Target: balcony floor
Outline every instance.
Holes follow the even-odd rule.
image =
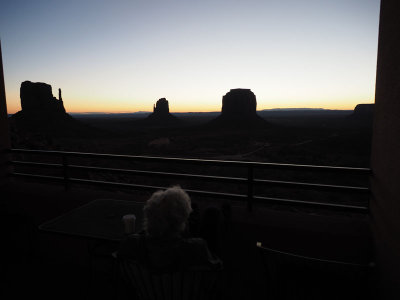
[[[1,188],[1,220],[2,236],[6,238],[3,244],[2,269],[8,279],[2,283],[2,292],[10,295],[9,299],[28,294],[32,298],[37,296],[41,299],[92,299],[115,299],[115,290],[112,284],[112,261],[98,259],[92,264],[93,260],[88,252],[88,240],[40,232],[36,229],[42,223],[81,205],[96,199],[107,198],[126,200],[145,201],[151,194],[143,192],[130,192],[104,191],[92,188],[74,187],[66,192],[62,186],[12,181]],[[254,299],[263,293],[263,283],[265,279],[262,264],[255,247],[257,241],[261,241],[265,246],[277,249],[315,257],[353,262],[366,262],[372,260],[372,247],[369,217],[365,215],[324,211],[307,211],[290,207],[281,207],[255,206],[253,212],[248,213],[244,204],[232,203],[232,231],[224,246],[224,260],[227,274],[225,298],[234,299]],[[198,198],[193,200],[203,207],[218,201]]]

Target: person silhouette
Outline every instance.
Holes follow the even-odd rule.
[[[133,259],[144,262],[149,266],[156,268],[182,269],[194,266],[207,266],[211,268],[221,268],[222,262],[209,248],[207,243],[204,239],[197,237],[189,237],[185,236],[185,230],[188,232],[189,217],[192,212],[191,200],[187,193],[177,185],[164,191],[157,191],[148,199],[144,207],[144,217],[143,230],[141,233],[128,236],[126,240],[122,242],[117,256],[124,258]],[[212,247],[217,248],[213,243]]]

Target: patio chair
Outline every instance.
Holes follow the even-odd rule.
[[[257,247],[267,275],[265,286],[268,299],[357,299],[373,299],[374,290],[372,288],[372,276],[374,267],[374,263],[366,264],[360,264],[314,258],[276,250],[264,247],[258,242]]]
[[[222,270],[212,270],[208,267],[199,266],[182,270],[160,269],[153,269],[143,264],[133,260],[118,259],[119,273],[118,278],[124,282],[127,288],[128,294],[135,297],[140,300],[162,300],[166,299],[175,300],[191,300],[189,299],[208,300],[217,299],[219,296],[218,281]]]

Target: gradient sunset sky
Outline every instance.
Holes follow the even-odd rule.
[[[374,99],[379,14],[379,0],[230,0],[174,1],[133,0],[129,1],[75,0],[27,1],[13,0],[0,3],[0,36],[2,45],[8,112],[13,113],[20,110],[19,88],[22,81],[45,82],[52,85],[54,95],[58,96],[58,88],[62,88],[64,104],[68,112],[122,112],[151,111],[154,103],[161,97],[168,98],[171,112],[198,111],[220,111],[223,95],[233,88],[250,88],[257,97],[258,109],[300,107],[339,109],[353,109],[357,103],[372,103]]]

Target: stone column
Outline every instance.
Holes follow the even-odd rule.
[[[376,85],[376,97],[375,102],[371,165],[373,172],[371,181],[372,195],[370,206],[371,210],[372,226],[375,241],[380,288],[378,299],[400,299],[400,17],[400,0],[381,0],[378,53]]]
[[[0,187],[6,183],[9,166],[7,164],[8,160],[8,156],[5,152],[5,150],[10,148],[10,139],[8,122],[8,118],[6,100],[6,96],[5,89],[3,68],[1,46],[1,40],[0,43]]]

